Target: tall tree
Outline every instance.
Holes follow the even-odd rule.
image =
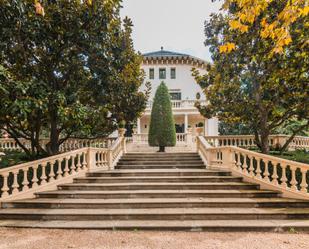
[[[40,134],[39,130],[47,130],[49,134],[49,142],[47,148],[47,154],[53,154],[58,153],[59,147],[67,138],[77,136],[105,136],[115,129],[120,117],[120,109],[115,108],[119,102],[124,102],[131,97],[139,103],[130,118],[134,119],[143,110],[147,96],[138,90],[142,80],[142,72],[136,68],[140,57],[134,52],[133,45],[121,46],[125,36],[130,41],[131,30],[121,27],[122,23],[119,12],[121,0],[101,1],[69,1],[65,0],[53,1],[47,0],[37,1],[13,1],[5,0],[0,2],[0,52],[0,63],[14,82],[22,83],[19,95],[13,96],[8,101],[19,103],[21,99],[28,104],[29,98],[34,102],[31,107],[26,107],[33,112],[23,110],[24,105],[19,104],[20,109],[14,109],[15,113],[19,111],[24,115],[22,122],[17,115],[17,120],[14,124],[11,118],[4,117],[16,115],[10,110],[10,114],[1,109],[0,126],[5,127],[11,136],[18,140],[21,134],[21,123],[26,131],[32,126],[37,127],[36,137]],[[130,80],[130,91],[127,90],[128,86],[124,83],[124,73]],[[124,57],[129,54],[129,60],[119,59],[119,53]],[[7,87],[6,91],[16,91]],[[120,97],[114,99],[115,94]],[[13,84],[13,88],[19,84]],[[33,135],[27,135],[28,139]]]
[[[157,90],[155,95],[151,113],[151,119],[150,124],[148,141],[150,146],[159,146],[159,152],[165,152],[165,147],[170,147],[175,146],[176,142],[176,131],[172,112],[172,108],[169,94],[168,89],[163,81],[159,86]]]
[[[305,36],[308,31],[304,18],[293,23],[291,34],[294,42],[281,54],[276,54],[270,58],[269,54],[273,48],[271,43],[260,36],[261,22],[265,17],[277,12],[283,7],[282,3],[273,2],[254,22],[251,29],[241,34],[235,30],[230,29],[229,22],[229,16],[220,14],[213,15],[209,21],[205,23],[205,30],[206,38],[205,45],[210,47],[212,54],[213,64],[208,67],[207,74],[202,76],[195,71],[196,80],[203,89],[209,102],[207,106],[198,106],[202,114],[208,117],[218,115],[221,120],[228,123],[242,123],[254,131],[256,141],[263,153],[269,153],[268,138],[279,126],[285,125],[287,120],[292,119],[305,120],[304,124],[292,133],[293,137],[301,130],[309,126],[309,90],[307,68],[308,70],[308,56],[304,56],[305,50],[304,44]],[[222,53],[221,46],[228,42],[233,42],[238,45],[236,50],[232,50],[228,53]],[[236,8],[230,8],[229,12],[233,13]]]

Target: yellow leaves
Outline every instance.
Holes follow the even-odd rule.
[[[260,23],[262,27],[260,33],[261,37],[265,39],[272,39],[275,44],[273,51],[275,53],[282,53],[285,46],[289,45],[292,41],[289,31],[292,24],[302,17],[305,17],[309,15],[309,8],[307,0],[289,0],[281,11],[277,13],[275,19],[269,24],[265,18]],[[224,0],[224,9],[228,10],[229,6],[236,3],[239,10],[231,16],[231,19],[229,23],[231,30],[238,30],[242,33],[246,33],[252,25],[262,13],[266,11],[269,6],[274,0]],[[220,51],[224,52],[228,50],[228,47],[223,46]]]
[[[39,2],[36,0],[35,3],[35,11],[37,15],[40,15],[44,17],[45,16],[45,12],[43,7],[40,2]]]
[[[229,23],[231,29],[235,30],[236,29],[240,30],[243,33],[247,32],[249,27],[248,26],[243,24],[236,20],[231,20]]]
[[[92,4],[92,0],[86,0],[86,4],[89,6],[93,5]]]
[[[301,16],[305,17],[306,16],[309,14],[309,6],[305,6],[304,8],[299,10]]]
[[[236,49],[236,45],[234,43],[228,42],[225,44],[220,46],[219,48],[219,52],[222,53],[229,53],[234,50]]]

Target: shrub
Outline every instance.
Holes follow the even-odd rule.
[[[176,142],[176,132],[172,110],[169,92],[167,87],[163,81],[158,88],[156,92],[154,100],[151,114],[151,118],[149,132],[149,136],[148,140],[150,146],[159,146],[159,152],[164,152],[166,147],[175,146]]]

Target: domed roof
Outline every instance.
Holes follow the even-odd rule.
[[[203,68],[209,63],[201,59],[187,54],[164,50],[161,46],[161,50],[152,52],[145,53],[143,54],[144,60],[144,62],[149,63],[153,63],[156,61],[162,61],[160,62],[168,61],[172,61],[176,63],[189,64],[193,64]]]
[[[162,50],[146,53],[142,55],[145,57],[185,57],[190,55],[187,54],[179,53],[165,50],[161,49]]]

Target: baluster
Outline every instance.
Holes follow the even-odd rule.
[[[308,186],[306,177],[307,175],[307,169],[301,168],[302,178],[301,184],[300,185],[302,194],[303,193],[308,193],[307,188]]]
[[[23,186],[22,190],[24,191],[29,189],[29,185],[28,187],[29,183],[28,178],[27,172],[28,174],[28,167],[27,169],[23,169],[24,175],[22,184]]]
[[[256,158],[257,165],[256,170],[256,172],[255,173],[257,178],[262,179],[261,172],[260,164],[261,160],[260,158]]]
[[[248,173],[248,169],[249,167],[247,163],[247,155],[243,154],[245,155],[243,155],[244,159],[242,172],[246,174]]]
[[[46,178],[47,180],[46,173],[46,167],[47,163],[45,162],[41,164],[42,171],[41,180],[41,185],[45,183],[46,183]]]
[[[103,167],[104,165],[104,155],[102,151],[100,153],[100,167]]]
[[[240,152],[236,153],[235,154],[235,158],[237,154],[237,158],[236,165],[238,170],[241,171],[242,171],[241,164],[241,153]]]
[[[265,167],[264,174],[263,172],[264,178],[263,179],[268,182],[270,181],[269,178],[269,174],[270,176],[269,171],[269,162],[271,161],[265,160]]]
[[[97,152],[96,155],[96,165],[95,163],[96,167],[98,167],[100,166],[100,152]]]
[[[271,181],[274,185],[278,185],[279,184],[278,181],[278,177],[277,168],[279,164],[278,162],[278,164],[274,164],[273,167],[272,181]]]
[[[5,197],[9,196],[9,191],[8,182],[9,172],[6,172],[2,174],[3,178],[3,183],[2,192],[2,196],[1,196],[2,198]]]
[[[55,180],[55,176],[54,167],[56,163],[56,161],[52,161],[48,163],[50,164],[50,166],[49,181],[50,182],[54,181]]]
[[[254,157],[253,156],[249,156],[250,161],[249,174],[250,176],[254,176]]]
[[[291,180],[290,185],[291,183],[291,189],[295,191],[298,191],[297,185],[298,183],[296,179],[296,169],[291,167],[290,165],[291,175]]]
[[[104,151],[104,165],[105,167],[108,166],[107,155],[106,151],[105,153]]]
[[[33,173],[32,184],[32,188],[33,188],[38,186],[38,182],[37,173],[38,165],[36,165],[32,167],[33,169]]]
[[[82,162],[82,169],[85,170],[87,166],[86,155],[86,154],[84,151],[82,154],[83,159]]]
[[[69,157],[66,157],[64,158],[65,162],[64,172],[63,176],[65,177],[69,175]]]
[[[231,152],[233,156],[234,161],[233,159],[233,166],[234,164],[237,168],[237,156],[236,151],[231,151]],[[204,150],[205,152],[205,148],[203,148]]]
[[[74,156],[69,157],[71,158],[70,173],[71,174],[72,174],[76,173],[75,169],[76,171],[75,158]]]
[[[19,170],[15,171],[12,172],[13,176],[12,192],[12,194],[15,194],[19,192],[18,187],[19,187],[18,180],[18,176]]]
[[[287,183],[286,170],[286,166],[285,164],[281,164],[282,170],[282,172],[281,183],[282,181],[281,186],[285,188],[287,187]]]
[[[56,160],[58,164],[57,174],[56,179],[60,179],[62,176],[62,160],[57,160],[59,159]]]
[[[82,165],[81,166],[80,155],[81,154],[77,154],[77,161],[76,168],[76,172],[79,172]]]

